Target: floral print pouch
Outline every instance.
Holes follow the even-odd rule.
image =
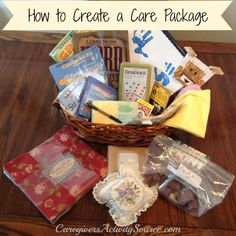
[[[144,184],[141,176],[137,166],[130,160],[125,162],[120,165],[119,173],[117,172],[111,174],[107,176],[104,180],[100,182],[94,187],[93,191],[93,195],[96,201],[97,201],[101,204],[106,204],[110,208],[109,212],[115,222],[116,225],[121,227],[129,225],[136,222],[138,217],[142,212],[147,210],[155,201],[157,199],[158,193],[156,189],[152,187],[151,188]]]
[[[87,144],[76,135],[72,128],[65,126],[49,139],[31,151],[22,155],[11,161],[5,164],[3,170],[5,174],[31,201],[46,218],[52,223],[53,223],[66,212],[84,195],[98,182],[106,176],[107,170],[107,160],[96,152]]]

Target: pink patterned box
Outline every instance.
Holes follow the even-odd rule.
[[[44,216],[52,223],[69,210],[80,198],[93,188],[94,185],[106,176],[107,172],[107,159],[99,154],[76,135],[72,128],[65,126],[49,139],[31,151],[22,155],[11,161],[5,164],[3,170],[5,174],[31,201]]]

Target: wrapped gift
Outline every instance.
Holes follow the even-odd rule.
[[[107,170],[107,160],[99,154],[77,136],[73,129],[65,126],[49,139],[31,151],[20,156],[4,165],[4,172],[9,179],[18,187],[47,219],[52,223],[65,213],[84,195],[98,182],[106,176]]]

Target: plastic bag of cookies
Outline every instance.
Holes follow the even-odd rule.
[[[150,186],[156,186],[160,194],[176,206],[181,209],[190,214],[198,217],[205,213],[212,208],[222,202],[225,196],[233,182],[234,176],[216,164],[209,160],[208,156],[187,145],[163,135],[158,135],[150,145],[148,149],[148,156],[144,162],[143,171],[143,176],[146,183]]]

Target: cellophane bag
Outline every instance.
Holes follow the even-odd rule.
[[[73,129],[67,126],[66,125],[50,138],[29,152],[23,154],[5,164],[3,170],[5,174],[28,198],[47,219],[53,224],[74,205],[81,198],[88,192],[100,181],[107,175],[107,159],[98,153],[90,146],[81,139],[78,136]]]
[[[148,155],[144,163],[143,170],[143,176],[146,183],[150,186],[156,186],[160,194],[161,195],[179,208],[192,215],[199,217],[215,206],[222,202],[233,182],[234,176],[210,160],[208,156],[187,145],[163,135],[157,135],[148,148]]]

